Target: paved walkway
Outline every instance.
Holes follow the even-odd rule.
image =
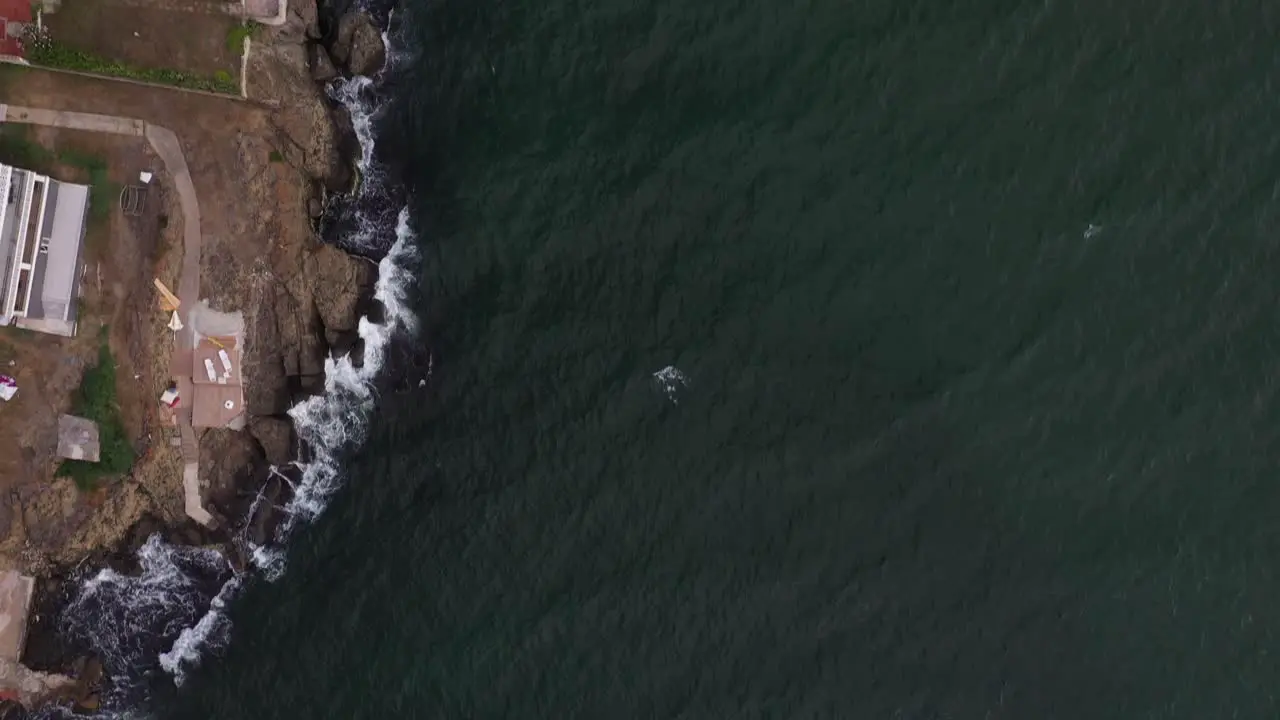
[[[175,184],[184,216],[184,252],[178,294],[184,311],[189,312],[198,302],[202,237],[200,230],[201,218],[198,200],[181,145],[176,135],[168,128],[125,117],[0,105],[0,122],[15,122],[145,137],[162,160]],[[183,479],[185,512],[188,516],[205,526],[211,525],[213,518],[203,507],[198,484],[198,447],[191,424],[191,400],[193,396],[190,361],[184,367],[180,359],[191,355],[179,351],[193,346],[189,321],[186,328],[177,334],[171,371],[179,383],[180,395],[184,400],[178,418],[184,467]]]
[[[277,26],[284,24],[287,18],[287,0],[241,0],[235,1],[201,0],[110,0],[109,5],[124,8],[129,7],[211,15],[222,15],[253,20],[262,24]]]
[[[127,7],[188,13],[241,17],[245,16],[245,8],[241,2],[221,2],[205,0],[110,0],[105,4],[111,7],[127,8]]]

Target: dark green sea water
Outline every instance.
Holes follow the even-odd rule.
[[[398,40],[415,55],[398,76],[380,140],[403,160],[422,251],[421,337],[437,353],[432,388],[388,391],[346,488],[314,527],[296,537],[286,577],[254,587],[233,612],[234,640],[224,659],[207,663],[166,715],[187,718],[1066,718],[1271,718],[1279,716],[1280,406],[1275,277],[1280,234],[1280,67],[1275,6],[1248,2],[926,2],[922,0],[763,2],[412,0]],[[651,375],[670,365],[689,379],[671,398]]]

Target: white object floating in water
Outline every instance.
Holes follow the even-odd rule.
[[[673,404],[678,404],[677,393],[680,389],[689,386],[689,381],[686,375],[674,366],[668,366],[652,374],[652,376],[662,389]]]
[[[204,364],[209,382],[217,382],[218,377],[211,359],[209,358],[204,358]]]
[[[218,354],[219,358],[224,369],[224,375],[230,374],[232,369],[230,357],[225,349],[219,349]]]
[[[1091,223],[1085,231],[1083,235],[1084,239],[1091,239],[1102,231],[1102,227]]]
[[[153,174],[150,172],[144,171],[139,173],[139,181],[145,184],[149,184],[153,178]]]

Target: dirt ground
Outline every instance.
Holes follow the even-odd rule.
[[[149,288],[151,274],[173,283],[181,251],[169,227],[181,228],[170,220],[174,212],[162,184],[157,182],[142,191],[146,199],[137,216],[126,216],[115,203],[104,216],[94,212],[85,239],[86,260],[77,337],[64,338],[8,327],[3,329],[0,371],[15,377],[20,389],[15,399],[0,406],[0,554],[12,562],[34,549],[36,556],[60,556],[59,548],[114,491],[113,487],[85,497],[66,480],[53,481],[58,415],[69,410],[84,369],[96,361],[100,327],[109,326],[109,342],[117,363],[117,382],[121,411],[130,441],[143,460],[139,468],[167,461],[155,397],[167,381],[167,330]],[[27,138],[54,152],[71,149],[106,160],[110,181],[118,186],[137,185],[140,170],[160,171],[162,164],[142,139],[39,127],[32,129]],[[79,170],[58,165],[50,170],[54,176],[68,181],[87,182]]]
[[[56,12],[43,15],[43,22],[54,40],[66,46],[141,68],[169,68],[205,77],[226,73],[237,80],[240,75],[240,51],[229,49],[227,39],[232,29],[241,25],[240,19],[223,14],[167,9],[165,0],[146,2],[110,0],[64,0]]]
[[[128,218],[114,205],[109,220],[91,229],[81,325],[77,338],[63,339],[7,328],[0,330],[0,373],[15,375],[21,388],[15,401],[0,406],[0,431],[0,563],[39,575],[52,563],[74,563],[93,550],[117,542],[147,512],[173,524],[183,521],[180,450],[170,442],[176,433],[156,400],[168,382],[172,339],[151,284],[155,276],[176,290],[181,256],[182,213],[162,164],[143,139],[34,127],[29,137],[54,150],[71,147],[107,158],[113,183],[136,184],[140,169],[158,173],[141,217]],[[14,105],[118,114],[170,127],[179,135],[201,206],[203,240],[202,295],[217,309],[240,310],[276,292],[271,268],[302,266],[301,258],[278,256],[305,246],[311,233],[305,209],[311,182],[288,163],[271,161],[279,140],[265,110],[249,103],[43,71],[0,68],[0,97]],[[125,426],[140,458],[130,478],[91,495],[80,492],[67,480],[52,480],[57,415],[68,408],[85,366],[96,358],[98,326],[109,324],[111,346],[119,368],[117,383]]]

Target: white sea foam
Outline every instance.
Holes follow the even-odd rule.
[[[352,125],[360,146],[360,156],[357,160],[357,166],[366,182],[372,181],[371,173],[376,172],[373,160],[375,141],[374,125],[382,106],[369,102],[369,95],[374,85],[374,80],[368,76],[358,75],[350,78],[336,80],[330,85],[329,93],[332,98],[344,106],[350,117]]]
[[[142,680],[130,675],[135,666],[152,652],[160,638],[177,634],[186,626],[199,627],[210,589],[231,572],[227,562],[218,551],[197,547],[172,545],[153,534],[138,551],[139,574],[127,575],[105,568],[86,581],[63,615],[63,628],[71,635],[89,643],[100,656],[113,681],[113,695],[107,699],[127,699],[142,689]]]
[[[689,386],[689,380],[685,374],[674,366],[667,366],[651,375],[658,386],[673,404],[679,404],[678,393]]]
[[[209,644],[220,646],[225,645],[230,635],[231,623],[226,613],[229,603],[238,593],[243,584],[243,577],[235,576],[226,582],[211,602],[208,610],[194,626],[183,629],[170,651],[161,654],[159,659],[161,667],[173,676],[175,684],[180,687],[186,680],[185,668],[198,666],[201,655],[201,648]]]
[[[295,519],[310,520],[319,515],[342,482],[337,458],[342,451],[363,442],[376,399],[373,383],[384,364],[386,351],[393,338],[398,334],[416,330],[416,320],[407,300],[408,289],[415,278],[409,268],[416,259],[413,234],[409,226],[408,208],[400,211],[396,230],[397,238],[390,251],[380,263],[374,296],[384,307],[384,323],[376,323],[364,317],[360,320],[358,332],[364,344],[363,364],[357,367],[350,357],[328,358],[325,365],[325,393],[301,402],[289,411],[300,437],[312,451],[310,462],[299,463],[302,477],[287,508],[290,518],[281,526],[284,537],[292,531]]]

